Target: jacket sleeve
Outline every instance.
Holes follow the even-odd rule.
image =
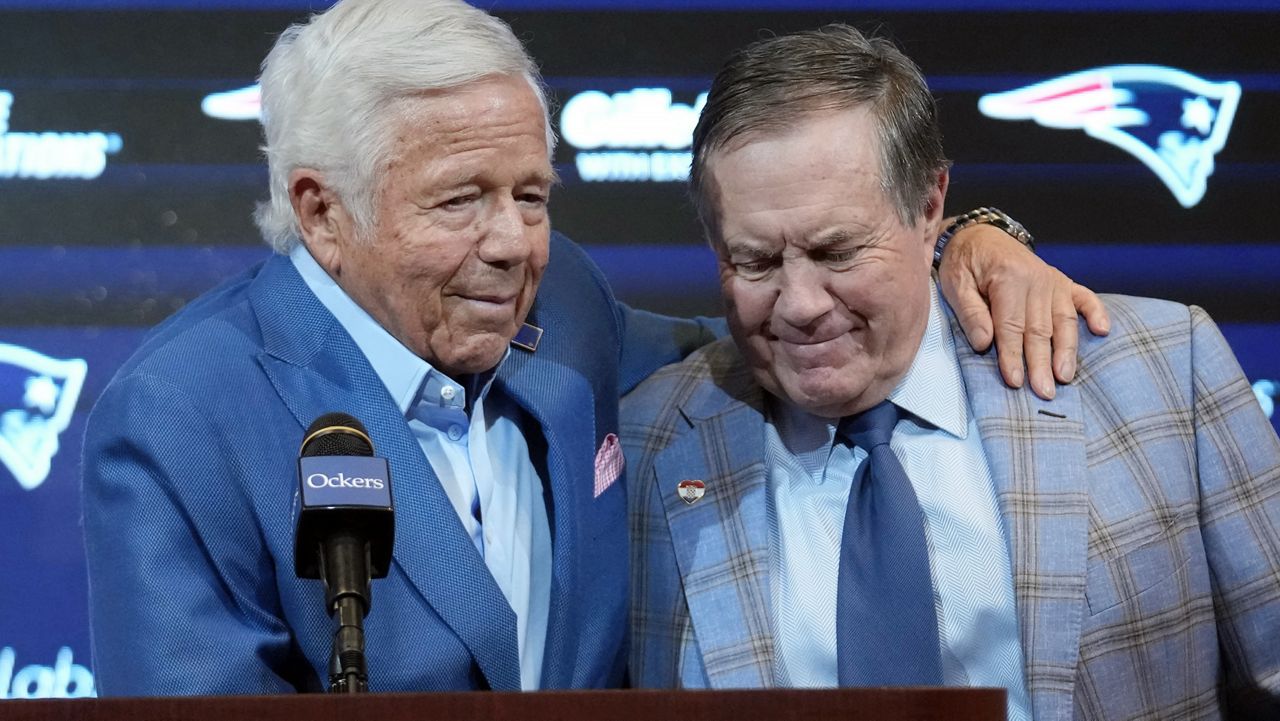
[[[1280,718],[1280,444],[1220,331],[1201,308],[1191,307],[1192,345],[1193,418],[1200,487],[1202,532],[1212,575],[1215,612],[1226,669],[1226,707],[1246,718]]]
[[[624,395],[661,367],[681,360],[697,349],[728,334],[728,327],[723,318],[700,317],[689,319],[661,315],[647,311],[633,309],[622,303],[618,303],[622,342],[619,378],[619,394]]]
[[[237,479],[260,476],[227,444],[184,393],[155,377],[132,375],[117,379],[97,403],[87,426],[82,487],[94,656],[100,695],[154,695],[278,693],[317,687],[318,681],[292,642],[280,609],[274,569],[260,527]]]

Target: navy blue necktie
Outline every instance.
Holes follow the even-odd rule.
[[[937,686],[942,684],[939,637],[922,510],[905,471],[888,444],[901,412],[889,400],[840,422],[840,436],[868,452],[868,457],[856,468],[846,511],[839,568],[837,607],[837,661],[839,686]]]

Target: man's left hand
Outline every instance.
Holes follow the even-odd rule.
[[[939,271],[940,290],[951,305],[973,349],[983,353],[995,341],[1001,375],[1010,387],[1022,387],[1024,357],[1032,391],[1046,400],[1055,396],[1055,378],[1065,384],[1074,378],[1078,345],[1077,313],[1083,316],[1094,335],[1107,335],[1110,323],[1106,308],[1096,294],[1047,264],[1004,231],[984,223],[962,229],[947,245]]]

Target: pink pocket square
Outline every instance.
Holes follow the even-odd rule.
[[[624,460],[622,450],[617,435],[609,432],[604,439],[595,457],[595,465],[594,497],[599,497],[618,480],[624,467]]]

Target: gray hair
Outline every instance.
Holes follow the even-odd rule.
[[[362,237],[371,229],[379,170],[389,159],[399,101],[425,91],[455,87],[493,75],[526,78],[542,106],[549,152],[554,141],[548,114],[545,93],[536,65],[506,23],[460,0],[341,0],[329,10],[285,30],[263,62],[261,78],[262,116],[269,173],[270,201],[260,203],[254,217],[265,239],[278,253],[287,253],[299,242],[300,230],[289,199],[289,176],[297,167],[319,169],[353,216],[357,231]]]
[[[713,156],[747,134],[782,132],[791,128],[803,115],[870,105],[876,121],[880,144],[881,184],[904,224],[913,225],[924,208],[936,174],[950,165],[943,154],[935,102],[918,67],[888,40],[866,37],[855,28],[834,23],[823,28],[760,40],[733,54],[715,78],[694,133],[690,189],[695,206],[707,230],[714,228],[714,213],[706,185]]]

